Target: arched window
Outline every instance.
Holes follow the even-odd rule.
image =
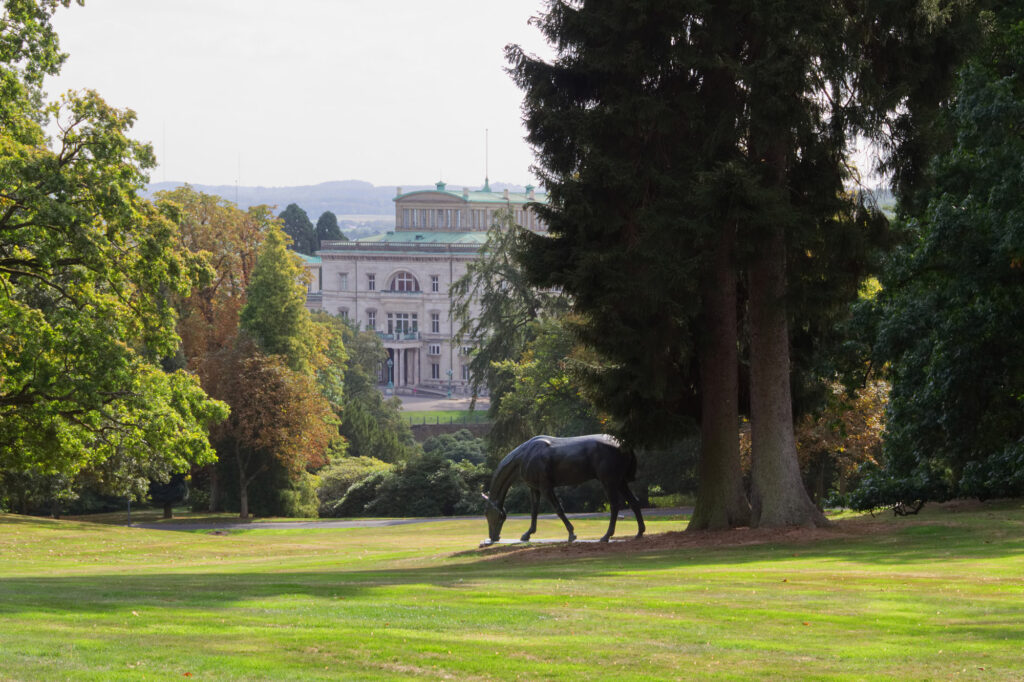
[[[405,271],[403,271],[396,274],[392,280],[391,291],[416,292],[420,291],[419,284],[413,275]]]

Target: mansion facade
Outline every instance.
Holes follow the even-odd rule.
[[[396,226],[393,232],[353,241],[323,241],[318,256],[304,259],[312,275],[306,306],[336,314],[355,322],[360,329],[376,331],[388,353],[388,361],[381,366],[377,381],[400,392],[468,393],[470,348],[461,345],[456,338],[457,324],[450,314],[450,286],[466,273],[468,264],[480,257],[487,230],[500,210],[510,210],[516,223],[535,232],[547,230],[529,204],[543,203],[546,197],[536,194],[529,185],[524,193],[492,192],[486,182],[481,190],[450,191],[442,181],[433,189],[403,193],[399,187],[395,198]]]

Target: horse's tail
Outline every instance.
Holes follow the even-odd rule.
[[[636,476],[638,464],[637,458],[633,450],[622,445],[620,449],[627,460],[626,482],[632,482],[636,480]]]

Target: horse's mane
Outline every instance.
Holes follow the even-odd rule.
[[[520,444],[505,456],[498,465],[495,470],[495,476],[520,457],[532,450],[538,445],[538,440],[546,444],[550,444],[550,437],[541,435],[543,436],[536,436]]]

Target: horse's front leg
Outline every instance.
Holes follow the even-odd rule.
[[[549,487],[545,489],[545,493],[555,510],[557,515],[563,522],[569,534],[568,541],[571,542],[575,540],[576,536],[572,525],[567,518],[560,502],[555,494],[553,487]]]
[[[530,527],[521,537],[521,541],[525,542],[529,541],[532,534],[536,531],[537,519],[539,507],[540,491],[530,487],[531,507],[531,523]]]
[[[618,514],[621,507],[620,497],[617,491],[613,485],[605,484],[606,492],[608,496],[611,512],[610,520],[608,529],[606,533],[599,541],[607,543],[614,534]]]

